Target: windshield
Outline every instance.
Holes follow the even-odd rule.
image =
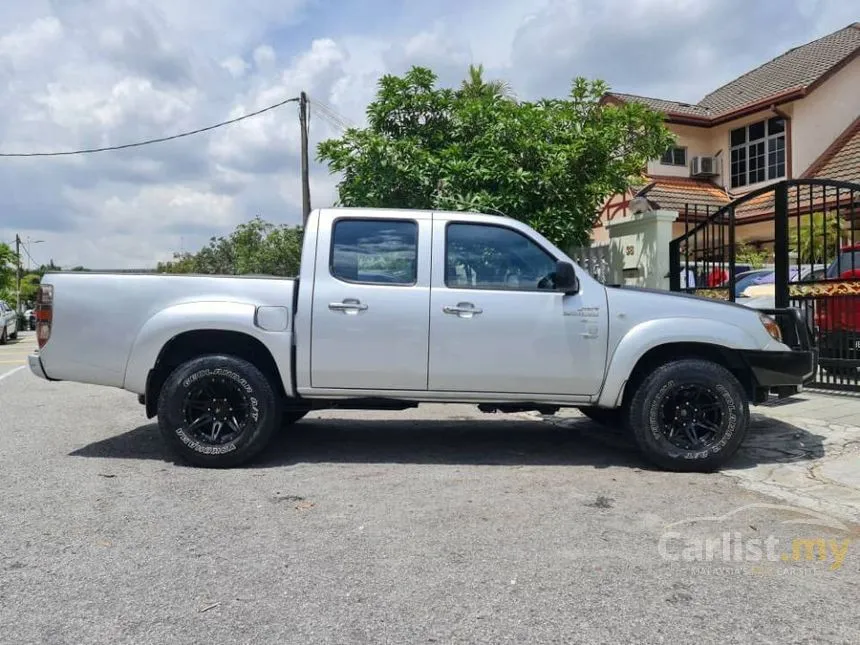
[[[773,270],[762,270],[760,271],[754,271],[737,276],[735,286],[735,294],[737,298],[746,288],[754,284],[761,284],[769,281],[772,282]]]

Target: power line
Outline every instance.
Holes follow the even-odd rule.
[[[26,245],[22,243],[21,246],[31,263],[36,264],[37,264],[30,253]]]
[[[293,102],[298,102],[300,97],[294,97],[274,104],[261,109],[235,118],[202,128],[165,137],[158,138],[127,144],[97,148],[67,151],[28,153],[0,153],[0,157],[49,157],[85,154],[126,149],[160,143],[198,134],[236,123],[251,118]]]
[[[319,115],[324,121],[338,129],[343,132],[349,129],[345,125],[332,117],[328,114],[322,110],[319,110]]]
[[[356,127],[355,124],[332,108],[328,105],[318,100],[312,99],[311,103],[320,109],[320,113],[325,117],[327,121],[343,130],[345,130]]]

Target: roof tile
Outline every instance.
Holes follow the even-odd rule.
[[[831,154],[814,173],[813,177],[860,183],[860,117],[853,124],[853,131],[849,130],[838,148],[834,150]]]
[[[700,119],[714,119],[771,98],[775,98],[792,90],[804,90],[819,81],[835,67],[860,52],[860,22],[848,26],[809,43],[794,48],[715,90],[695,104],[614,92],[608,94],[621,101],[642,103],[653,109],[670,115],[696,117]]]
[[[710,93],[698,103],[718,115],[796,88],[806,88],[814,83],[831,69],[860,48],[860,26],[856,23],[812,42],[792,49]]]
[[[699,208],[703,214],[729,203],[730,199],[722,189],[709,181],[682,177],[658,176],[651,176],[649,182],[637,192],[637,196],[643,196],[662,209],[683,211],[688,204],[690,208]]]

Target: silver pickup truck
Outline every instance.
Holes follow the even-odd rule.
[[[228,467],[258,456],[278,428],[318,408],[405,409],[423,402],[474,403],[487,412],[554,411],[575,406],[596,421],[631,433],[647,459],[664,469],[709,471],[719,467],[738,449],[748,429],[749,404],[797,392],[816,367],[807,331],[793,310],[762,312],[711,300],[659,291],[603,286],[530,226],[508,218],[475,213],[372,209],[322,209],[311,213],[304,237],[298,278],[49,272],[42,281],[37,310],[38,351],[29,357],[30,370],[41,378],[117,387],[138,394],[149,419],[157,415],[163,438],[182,459],[201,466]]]

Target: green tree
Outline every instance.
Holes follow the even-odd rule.
[[[41,276],[35,272],[28,272],[22,276],[20,290],[21,294],[20,297],[22,303],[31,303],[35,301],[38,292]]]
[[[741,243],[737,245],[735,253],[736,261],[742,263],[748,264],[754,269],[758,269],[764,266],[770,256],[770,251],[759,249],[750,244]]]
[[[789,233],[789,249],[796,253],[801,264],[828,263],[835,258],[839,248],[850,239],[850,223],[840,219],[835,213],[824,213],[818,212],[798,218],[791,223]]]
[[[209,244],[196,253],[174,254],[174,260],[157,264],[157,271],[164,273],[192,273],[237,275],[254,274],[284,276],[298,275],[301,254],[302,236],[302,227],[276,226],[257,217],[250,221],[241,224],[228,236],[211,238]]]
[[[8,244],[0,243],[0,293],[4,293],[14,289],[16,263],[16,257],[14,252]]]
[[[339,138],[322,141],[318,148],[318,158],[328,164],[331,173],[340,173],[337,205],[352,206],[463,210],[501,212],[529,224],[562,248],[587,244],[594,223],[605,200],[611,195],[624,191],[641,172],[648,160],[658,157],[674,140],[663,123],[663,116],[635,102],[616,107],[599,103],[608,88],[602,81],[574,80],[568,98],[530,102],[511,100],[502,86],[484,82],[482,67],[473,68],[458,90],[436,87],[437,77],[430,69],[414,67],[402,77],[386,75],[380,79],[376,98],[367,108],[368,128],[350,128]]]
[[[485,81],[483,77],[484,73],[484,69],[483,65],[470,65],[467,74],[467,78],[462,81],[459,93],[460,98],[479,99],[492,99],[496,98],[509,99],[515,99],[516,97],[512,87],[509,82],[500,79],[489,81]]]

